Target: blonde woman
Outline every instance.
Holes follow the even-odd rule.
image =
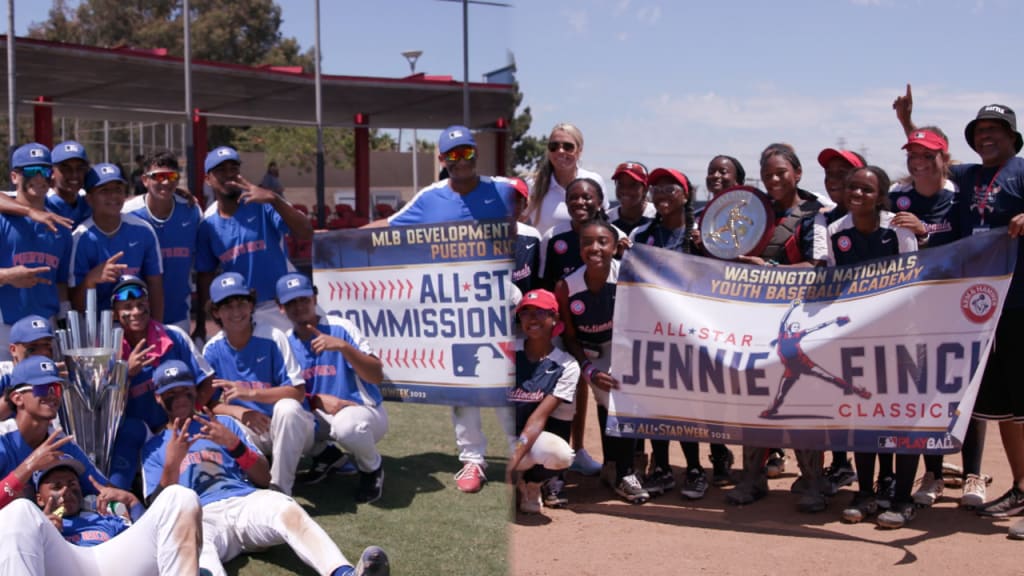
[[[529,200],[529,208],[526,214],[526,221],[534,226],[542,234],[559,223],[571,221],[566,203],[566,186],[575,179],[588,178],[597,182],[604,190],[604,182],[600,175],[579,166],[584,144],[582,132],[574,125],[567,123],[560,123],[553,128],[548,138],[548,152],[540,163],[538,170],[531,183],[531,196]],[[610,203],[605,197],[602,207],[607,211]]]

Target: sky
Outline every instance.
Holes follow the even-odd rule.
[[[859,151],[894,177],[905,175],[903,136],[890,105],[908,82],[913,85],[916,123],[938,125],[949,135],[954,160],[978,161],[964,139],[963,128],[984,104],[1001,103],[1024,112],[1024,74],[1020,73],[1019,31],[1024,20],[1024,3],[1015,0],[694,0],[507,0],[512,6],[469,5],[470,80],[481,81],[483,73],[503,67],[514,53],[521,90],[534,116],[530,133],[543,136],[558,122],[575,123],[585,135],[582,165],[609,177],[616,164],[629,159],[682,170],[702,185],[708,161],[720,152],[737,157],[755,178],[760,150],[773,141],[793,144],[804,165],[803,188],[823,192],[823,173],[815,159],[822,148],[841,145]],[[402,50],[423,50],[416,71],[462,78],[462,4],[436,0],[321,0],[323,72],[329,74],[401,77],[410,72]],[[278,0],[284,14],[283,35],[297,37],[304,48],[314,45],[314,0]],[[45,19],[49,3],[41,0],[16,0],[16,30],[23,35],[31,22]],[[6,23],[6,2],[0,14]]]

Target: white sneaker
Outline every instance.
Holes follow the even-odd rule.
[[[975,474],[968,474],[964,482],[963,490],[963,494],[960,502],[962,506],[970,508],[975,508],[983,505],[986,500],[986,484],[984,479]]]
[[[943,493],[944,485],[942,478],[936,478],[932,472],[926,472],[920,484],[920,488],[913,495],[913,502],[919,505],[928,507],[932,506]]]
[[[539,483],[520,481],[518,487],[520,494],[520,511],[525,514],[536,514],[540,513],[542,507],[541,494],[541,484]]]
[[[593,459],[583,447],[576,451],[574,460],[569,470],[588,476],[595,476],[601,473],[602,465]]]

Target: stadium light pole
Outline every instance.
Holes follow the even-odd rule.
[[[16,101],[15,78],[15,57],[14,0],[8,0],[7,53],[8,116],[9,144],[10,151],[13,151],[16,141]]]
[[[199,174],[194,143],[192,84],[191,55],[191,24],[190,0],[183,0],[183,32],[184,36],[183,47],[185,115],[184,132],[185,160],[188,167],[189,184],[192,194],[198,197],[202,195],[202,185],[199,181],[193,182],[193,178]],[[204,201],[208,203],[213,200],[205,197]]]
[[[461,2],[463,10],[463,78],[462,89],[463,111],[463,125],[470,128],[470,105],[469,82],[469,52],[468,29],[468,8],[470,3],[475,4],[508,8],[513,6],[507,3],[482,0],[440,0],[438,1],[457,2]]]
[[[317,213],[318,228],[324,228],[326,224],[325,189],[325,175],[323,137],[322,111],[321,66],[320,0],[315,0],[315,46],[314,50],[315,66],[315,86],[316,142],[317,149],[316,154],[316,195],[318,208]]]
[[[419,191],[418,184],[418,166],[417,162],[418,150],[417,129],[414,127],[412,131],[413,142],[412,149],[412,185],[414,194]],[[402,56],[406,58],[410,66],[411,75],[415,75],[416,63],[423,52],[419,50],[408,51],[402,52]]]

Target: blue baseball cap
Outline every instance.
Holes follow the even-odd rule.
[[[19,344],[34,342],[41,339],[55,337],[49,320],[37,315],[30,315],[21,319],[14,324],[11,329],[9,339],[10,343]]]
[[[29,166],[52,166],[50,150],[41,144],[33,142],[19,147],[13,152],[11,160],[11,169],[23,168]]]
[[[73,140],[68,140],[58,144],[51,150],[51,160],[53,164],[58,164],[71,159],[79,159],[87,163],[89,162],[84,146],[78,142]]]
[[[85,188],[87,192],[110,182],[118,181],[127,185],[127,182],[123,176],[119,167],[110,163],[100,163],[91,167],[85,178]]]
[[[63,453],[56,461],[33,473],[32,478],[32,482],[36,491],[38,491],[43,478],[52,471],[61,468],[66,468],[71,470],[78,476],[84,475],[86,471],[84,464],[69,454]]]
[[[466,146],[476,147],[476,143],[471,131],[467,127],[459,125],[452,125],[447,128],[441,133],[438,144],[440,153],[444,154],[457,147]]]
[[[190,368],[183,362],[179,360],[169,360],[159,365],[154,372],[153,382],[156,389],[155,393],[159,395],[164,393],[173,388],[186,386],[191,387],[195,387],[195,378]]]
[[[49,384],[63,381],[53,360],[47,357],[38,355],[28,357],[17,364],[14,368],[11,375],[11,389],[28,385],[32,386]]]
[[[210,288],[210,296],[213,303],[218,304],[228,298],[235,296],[250,296],[250,291],[245,280],[242,275],[236,272],[227,272],[216,277],[213,281]]]
[[[229,161],[241,162],[238,152],[234,148],[226,146],[222,146],[210,151],[207,155],[204,162],[204,169],[207,174],[224,162]]]
[[[314,295],[314,289],[310,280],[307,276],[299,273],[292,273],[284,276],[279,279],[276,284],[276,290],[277,298],[280,304],[285,304],[299,297],[308,297]]]

